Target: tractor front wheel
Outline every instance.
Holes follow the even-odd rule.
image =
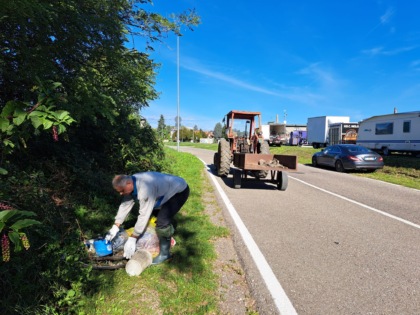
[[[214,155],[213,162],[215,170],[216,170],[217,172],[220,167],[220,156],[218,152],[214,153]]]

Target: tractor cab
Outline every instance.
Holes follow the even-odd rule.
[[[223,177],[227,177],[232,171],[233,175],[233,183],[234,188],[240,188],[242,180],[246,180],[250,177],[260,181],[264,181],[270,172],[271,177],[270,182],[277,184],[278,190],[286,190],[288,183],[287,174],[284,170],[297,170],[297,156],[271,154],[268,142],[264,140],[262,133],[261,116],[260,112],[253,112],[232,110],[223,118],[225,133],[225,137],[220,139],[218,146],[218,151],[214,153],[213,162],[218,176]],[[233,161],[233,169],[230,167]]]
[[[263,140],[261,131],[261,113],[257,112],[239,111],[233,110],[228,113],[224,119],[225,124],[224,129],[225,127],[226,138],[230,145],[230,150],[232,154],[237,153],[258,153],[261,142]]]

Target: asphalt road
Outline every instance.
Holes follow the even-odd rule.
[[[420,314],[420,191],[356,176],[299,164],[298,171],[288,173],[289,183],[286,191],[278,191],[274,184],[254,181],[243,181],[241,190],[232,188],[233,180],[232,176],[216,179],[250,233],[288,298],[297,314]],[[280,312],[274,305],[270,293],[255,266],[255,260],[251,259],[243,240],[236,235],[237,250],[242,256],[248,281],[261,308],[261,314],[273,314]],[[180,146],[181,151],[192,153],[205,162],[213,170],[213,151]],[[232,231],[237,230],[232,219]],[[289,310],[279,309],[284,314]]]

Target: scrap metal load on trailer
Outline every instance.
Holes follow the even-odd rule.
[[[260,112],[253,112],[232,110],[224,117],[226,137],[221,139],[219,143],[218,150],[214,155],[214,165],[219,176],[224,177],[228,176],[230,172],[230,167],[233,162],[234,168],[234,188],[241,188],[242,180],[247,180],[249,175],[256,180],[264,180],[270,173],[270,182],[276,183],[279,190],[286,190],[288,183],[288,179],[286,171],[297,171],[297,156],[285,155],[278,155],[270,154],[269,144],[263,138]],[[243,132],[236,127],[242,124],[245,130]]]

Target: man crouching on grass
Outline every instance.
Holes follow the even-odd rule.
[[[156,226],[156,231],[159,241],[159,246],[160,250],[159,255],[154,258],[152,264],[158,264],[170,259],[170,250],[171,238],[174,233],[173,218],[178,212],[187,200],[189,196],[189,186],[183,178],[172,175],[156,172],[142,172],[131,175],[117,175],[113,178],[112,183],[113,187],[123,198],[116,215],[114,224],[105,237],[106,241],[111,241],[117,234],[120,226],[124,221],[135,204],[135,200],[139,200],[139,213],[137,221],[134,227],[134,232],[124,245],[124,257],[130,259],[135,252],[137,239],[141,236],[146,228],[151,215],[154,208],[161,207],[158,212]]]

